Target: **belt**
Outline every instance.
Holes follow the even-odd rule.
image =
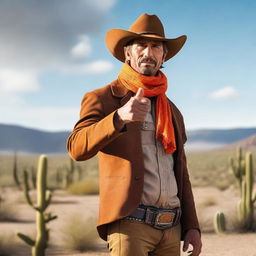
[[[178,224],[180,220],[181,214],[181,208],[179,207],[172,209],[165,209],[159,208],[152,206],[139,205],[139,207],[130,215],[124,218],[127,219],[134,220],[148,224],[152,226],[157,229],[163,230],[164,229],[170,228]]]

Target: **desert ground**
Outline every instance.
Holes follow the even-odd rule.
[[[256,233],[238,233],[233,231],[235,220],[235,210],[238,197],[237,191],[231,187],[223,191],[212,187],[197,187],[193,189],[199,217],[203,232],[202,233],[203,249],[201,255],[206,256],[256,256],[256,251],[255,247],[256,237]],[[47,250],[47,255],[73,255],[77,256],[96,255],[108,255],[105,241],[98,240],[96,250],[80,253],[77,251],[72,251],[65,248],[63,241],[63,226],[71,216],[77,216],[76,219],[83,218],[87,218],[90,223],[90,217],[97,217],[98,205],[98,195],[77,196],[72,195],[65,191],[61,190],[56,190],[53,196],[53,200],[48,210],[57,215],[58,219],[49,223],[50,230],[50,246]],[[24,201],[22,192],[7,187],[1,189],[1,196],[7,200],[11,205],[15,206],[15,210],[18,215],[18,221],[14,222],[0,222],[0,229],[1,235],[12,235],[17,232],[20,232],[34,236],[35,232],[35,211]],[[212,222],[214,214],[218,210],[223,211],[227,217],[227,225],[228,231],[224,234],[218,235],[213,232],[213,226]],[[21,256],[30,256],[30,251],[28,246],[21,246],[19,250],[12,255]],[[187,255],[187,253],[181,253],[182,256]],[[86,230],[87,226],[82,227]]]
[[[224,150],[191,153],[187,155],[189,172],[194,194],[202,235],[203,247],[201,256],[256,256],[256,233],[242,233],[236,218],[237,204],[240,198],[237,182],[229,166],[229,158],[235,156],[235,150]],[[47,225],[50,230],[49,246],[46,251],[47,256],[56,255],[54,256],[71,255],[81,256],[90,255],[109,255],[106,243],[98,238],[95,226],[98,213],[98,198],[97,191],[98,167],[96,158],[80,163],[75,163],[74,187],[79,191],[79,195],[75,195],[69,188],[65,188],[56,181],[58,170],[64,175],[70,168],[70,159],[65,155],[48,155],[48,176],[49,188],[53,189],[52,201],[46,211],[58,216],[56,220],[51,221]],[[0,155],[0,215],[4,205],[9,207],[10,211],[14,213],[14,220],[4,221],[0,218],[0,256],[27,256],[31,255],[29,246],[25,245],[16,235],[17,231],[27,235],[34,239],[36,234],[35,210],[28,205],[21,190],[16,188],[13,177],[14,159],[13,155]],[[18,154],[17,165],[20,181],[23,179],[22,170],[36,168],[38,161],[38,155],[24,155]],[[213,220],[216,211],[221,211],[225,214],[227,230],[223,235],[214,233]],[[31,189],[30,194],[33,200],[36,201],[36,191]],[[256,156],[252,165],[256,167]],[[82,170],[82,176],[78,175],[78,170]],[[3,253],[2,247],[8,253]],[[182,256],[189,254],[181,252]],[[93,191],[94,195],[87,194]],[[83,191],[86,186],[87,192]],[[83,183],[87,179],[87,184]],[[75,247],[73,241],[77,243]],[[85,236],[87,242],[84,242]]]

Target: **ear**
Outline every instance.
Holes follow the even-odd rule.
[[[167,52],[164,52],[162,60],[162,65],[165,61],[165,59],[167,55]]]
[[[130,61],[130,54],[129,47],[124,47],[125,61],[127,61],[125,62]]]

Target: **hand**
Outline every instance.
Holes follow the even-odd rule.
[[[135,96],[130,98],[130,100],[122,107],[117,110],[118,118],[119,116],[119,121],[123,123],[124,124],[131,122],[138,121],[142,122],[145,120],[147,112],[149,111],[150,106],[150,102],[148,98],[144,97],[144,90],[141,88],[139,88]]]
[[[190,243],[193,247],[193,250],[188,252],[190,256],[198,256],[201,252],[202,244],[200,234],[198,230],[196,229],[189,229],[186,234],[184,239],[183,250],[184,252],[188,250],[189,245]]]

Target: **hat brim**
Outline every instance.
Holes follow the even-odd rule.
[[[187,37],[186,35],[183,35],[179,37],[171,39],[166,38],[153,34],[140,34],[120,29],[110,29],[106,34],[105,41],[108,48],[114,57],[123,62],[125,62],[124,46],[130,41],[134,39],[141,38],[160,41],[165,41],[168,49],[168,52],[166,56],[165,61],[169,60],[171,58],[177,54],[183,46],[186,41]]]

